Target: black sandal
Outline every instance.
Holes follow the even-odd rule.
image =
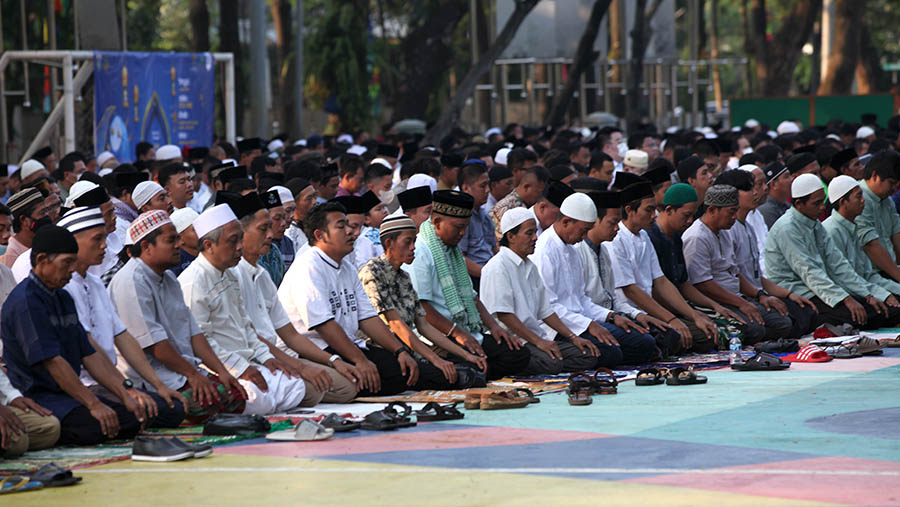
[[[540,399],[536,397],[532,390],[525,388],[516,388],[512,391],[516,396],[528,399],[530,404],[540,403]]]
[[[656,368],[647,368],[639,371],[636,378],[635,383],[636,386],[648,386],[659,385],[665,383],[665,379],[663,377],[663,372]]]
[[[336,432],[343,432],[356,430],[361,427],[360,423],[346,419],[335,413],[330,413],[319,422],[324,427],[332,429]]]
[[[603,395],[612,394],[617,394],[617,388],[618,382],[613,372],[606,368],[598,368],[591,380],[591,384],[595,393]],[[597,378],[602,373],[608,375],[611,380],[608,380],[604,378]]]
[[[390,402],[384,410],[387,414],[394,417],[398,424],[398,427],[403,428],[416,426],[417,423],[409,417],[412,412],[412,408],[407,404],[403,402]],[[399,407],[403,411],[399,412],[393,407]]]
[[[418,421],[426,422],[431,421],[436,421],[455,420],[464,418],[464,414],[456,409],[457,401],[447,405],[442,405],[436,402],[429,402],[420,410],[415,411],[416,416]]]
[[[360,427],[365,430],[386,431],[395,430],[400,427],[394,416],[390,415],[383,410],[380,410],[366,415]]]
[[[738,371],[770,371],[783,370],[789,368],[792,363],[783,361],[781,358],[764,352],[762,352],[743,363],[736,363],[731,365],[731,369]]]
[[[671,386],[703,384],[707,383],[707,377],[696,375],[692,370],[682,367],[677,367],[668,370],[667,375],[666,384]]]

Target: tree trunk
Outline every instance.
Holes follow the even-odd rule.
[[[244,113],[244,82],[242,66],[241,50],[238,29],[238,3],[234,0],[219,0],[220,26],[220,51],[232,53],[234,57],[235,84],[235,102],[236,124],[238,133],[242,130]]]
[[[711,59],[716,59],[719,57],[718,28],[718,0],[711,0],[710,5],[710,55]],[[712,67],[712,73],[714,96],[717,111],[722,111],[723,107],[723,99],[721,77],[718,65],[714,64]]]
[[[860,56],[855,71],[857,80],[858,94],[869,94],[887,90],[885,75],[880,63],[879,50],[873,42],[868,25],[863,22],[861,25],[860,44]]]
[[[742,32],[745,51],[748,55],[752,55],[752,50],[753,44],[750,35],[751,31],[748,10],[747,0],[741,0],[739,8],[742,22]],[[744,77],[746,85],[746,96],[754,96],[754,84],[752,78],[752,74],[750,70],[750,62],[742,66],[742,73]]]
[[[540,0],[516,0],[516,6],[512,14],[486,53],[469,71],[458,86],[454,95],[444,110],[440,118],[432,128],[428,131],[424,140],[426,144],[437,144],[441,138],[449,133],[458,120],[465,103],[472,95],[478,82],[491,68],[494,62],[506,48],[514,37],[518,29],[526,17]]]
[[[293,127],[290,117],[293,113],[296,101],[294,71],[294,61],[292,57],[293,47],[293,18],[290,0],[272,0],[271,9],[276,36],[276,43],[278,55],[276,65],[278,82],[277,95],[273,111],[281,132],[288,132],[291,136],[299,135],[299,132],[289,132]]]
[[[624,11],[625,9],[624,0],[613,0],[610,4],[608,15],[608,21],[610,42],[607,60],[617,60],[622,61],[625,57],[625,43],[624,31],[626,23],[624,21]],[[605,92],[610,94],[610,101],[611,111],[606,111],[620,117],[624,115],[624,96],[619,90],[613,89],[609,89]],[[608,80],[612,83],[620,83],[624,84],[624,70],[622,65],[613,65],[609,67]]]
[[[792,10],[782,21],[779,30],[769,38],[767,31],[767,12],[765,0],[753,0],[751,8],[750,34],[749,38],[751,43],[747,50],[754,57],[759,94],[767,96],[784,96],[788,94],[792,80],[793,73],[799,59],[803,46],[809,39],[815,22],[820,16],[823,0],[797,0]]]
[[[424,119],[431,95],[440,80],[445,79],[447,69],[451,66],[453,59],[452,39],[458,24],[468,10],[466,3],[452,0],[441,0],[423,23],[414,27],[400,43],[396,60],[400,65],[396,68],[384,68],[382,81],[387,99],[392,108],[392,123],[407,118]]]
[[[626,99],[626,125],[629,129],[639,124],[641,117],[641,109],[643,93],[641,89],[641,85],[643,78],[643,68],[646,49],[652,36],[652,30],[650,22],[663,0],[654,0],[650,7],[645,9],[646,0],[636,0],[635,18],[631,33],[632,45],[632,54],[629,63],[630,69],[629,73],[628,92]]]
[[[579,85],[581,77],[588,68],[599,57],[599,52],[593,50],[593,46],[598,34],[600,25],[610,5],[610,0],[597,0],[594,4],[589,18],[576,50],[575,60],[569,71],[568,80],[564,89],[554,97],[554,101],[545,119],[544,123],[548,125],[557,125],[562,124],[575,91]]]
[[[834,39],[827,63],[826,72],[818,89],[817,95],[841,95],[851,93],[856,68],[860,53],[861,28],[865,6],[865,0],[835,0]]]
[[[192,51],[197,52],[206,52],[210,50],[209,28],[210,22],[209,12],[206,4],[206,0],[190,0],[189,17],[192,33]]]

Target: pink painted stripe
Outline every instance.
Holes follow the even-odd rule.
[[[692,473],[663,475],[631,479],[623,481],[646,484],[681,487],[778,498],[860,505],[900,505],[900,495],[897,488],[897,477],[888,475],[811,475],[800,472],[810,470],[827,471],[882,472],[900,472],[900,462],[840,457],[823,457],[717,469],[717,474]],[[786,472],[781,474],[720,473],[724,470],[797,470],[797,473]]]
[[[302,458],[307,457],[404,451],[452,449],[459,448],[535,444],[612,437],[612,435],[574,431],[541,430],[501,427],[483,427],[467,429],[420,432],[406,432],[402,430],[358,437],[314,442],[282,442],[217,448],[216,452],[222,454],[231,454]]]
[[[843,372],[867,372],[890,367],[900,364],[900,358],[896,357],[874,356],[864,356],[864,357],[849,359],[837,359],[824,363],[804,363],[796,362],[792,363],[789,371]]]

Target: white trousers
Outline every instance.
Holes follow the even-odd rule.
[[[267,415],[286,411],[298,407],[305,397],[306,389],[304,381],[300,378],[290,377],[278,369],[273,375],[264,365],[253,364],[265,380],[268,388],[268,392],[263,392],[253,382],[241,379],[239,381],[246,391],[248,396],[243,414]]]

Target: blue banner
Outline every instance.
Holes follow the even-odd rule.
[[[148,53],[126,52],[94,52],[94,89],[95,153],[111,151],[121,163],[135,161],[135,145],[144,140],[158,147],[167,143],[183,146],[208,146],[213,142],[214,128],[214,61],[211,53]]]

